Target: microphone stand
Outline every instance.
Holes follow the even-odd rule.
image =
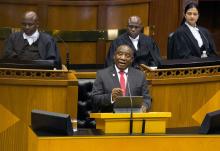
[[[70,61],[69,48],[65,41],[63,40],[64,39],[59,36],[59,31],[55,34],[54,34],[64,45],[66,52],[66,66],[69,71],[70,65]]]
[[[131,100],[131,104],[130,117],[130,135],[132,135],[133,131],[133,113],[132,106],[132,102]]]
[[[127,78],[127,82],[129,94],[130,100],[130,135],[132,135],[133,131],[133,108],[132,110],[133,106],[133,101],[131,95],[130,87],[128,79],[128,75]]]

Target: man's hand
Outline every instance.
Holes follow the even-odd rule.
[[[113,89],[112,90],[112,100],[113,102],[117,99],[116,98],[123,95],[122,90],[121,88],[115,88]]]
[[[143,105],[141,107],[141,112],[144,112],[142,113],[147,112],[147,106]]]

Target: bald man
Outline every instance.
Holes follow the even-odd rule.
[[[133,59],[133,50],[127,45],[120,45],[116,50],[114,53],[113,60],[114,58],[114,64],[109,67],[102,70],[99,70],[97,73],[96,79],[93,86],[92,95],[94,107],[94,112],[113,112],[113,105],[116,100],[116,98],[123,95],[127,96],[131,95],[132,96],[143,96],[144,100],[144,102],[142,106],[142,112],[146,112],[150,108],[151,104],[151,100],[147,87],[147,81],[146,81],[144,73],[132,67],[131,66]],[[125,81],[123,86],[122,84],[121,86],[120,81],[122,75]]]
[[[55,61],[55,65],[57,68],[61,68],[61,63],[60,58],[59,51],[53,38],[49,35],[38,30],[39,26],[39,20],[37,14],[33,11],[28,11],[23,15],[21,24],[22,26],[22,30],[23,31],[19,32],[12,33],[6,41],[4,49],[4,54],[3,58],[5,59],[28,60],[53,60]]]
[[[141,18],[138,16],[130,16],[128,20],[127,32],[121,35],[111,43],[105,63],[106,66],[110,66],[114,63],[113,59],[114,53],[119,45],[125,44],[131,47],[134,54],[134,60],[132,64],[133,67],[138,68],[140,64],[144,64],[148,66],[157,66],[160,64],[161,60],[160,56],[159,49],[153,39],[147,36],[142,33],[141,32],[143,28]]]

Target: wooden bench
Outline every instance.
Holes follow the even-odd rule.
[[[58,43],[58,47],[59,47],[63,65],[64,64],[69,64],[69,69],[77,69],[75,70],[82,69],[95,69],[103,68],[106,55],[108,51],[109,46],[112,40],[113,40],[125,32],[126,32],[126,29],[109,29],[107,30],[70,30],[66,31],[62,30],[40,30],[48,33],[54,37]],[[0,54],[1,56],[3,52],[3,48],[4,40],[13,32],[21,31],[20,30],[20,28],[0,27]],[[146,26],[143,30],[143,31],[146,35],[150,35],[150,27]]]

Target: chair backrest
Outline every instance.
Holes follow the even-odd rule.
[[[168,37],[167,50],[167,59],[173,59],[173,44],[174,46],[173,38],[174,32],[170,33]]]
[[[1,27],[0,30],[0,40],[5,40],[12,32],[11,28],[7,27]]]

